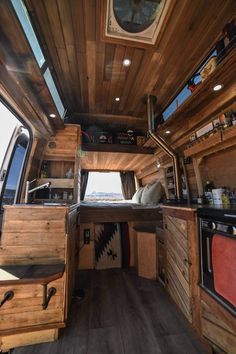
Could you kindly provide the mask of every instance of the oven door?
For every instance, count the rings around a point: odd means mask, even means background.
[[[236,236],[219,230],[224,227],[228,228],[229,226],[220,222],[216,223],[217,227],[212,229],[212,222],[208,220],[200,219],[200,240],[201,262],[201,287],[215,298],[219,302],[236,316]]]

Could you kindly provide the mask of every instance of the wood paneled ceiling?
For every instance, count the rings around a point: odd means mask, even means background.
[[[97,171],[101,170],[114,171],[123,171],[128,170],[138,172],[142,167],[150,164],[155,163],[156,159],[153,154],[151,155],[128,153],[100,152],[96,152],[86,151],[81,159],[81,168],[92,171],[92,170]]]
[[[119,117],[128,116],[130,120],[130,128],[135,129],[137,118],[141,118],[141,127],[145,130],[146,121],[144,104],[141,99],[147,94],[157,95],[158,101],[156,109],[159,111],[163,109],[186,81],[213,46],[225,23],[232,17],[236,7],[235,0],[177,0],[166,24],[156,45],[142,45],[135,43],[125,43],[103,39],[102,31],[106,4],[106,0],[25,0],[26,4],[43,45],[50,58],[58,85],[68,112],[78,124],[83,116],[83,124],[89,124],[90,113],[94,122],[98,113],[98,121],[106,114],[113,115],[112,122],[119,121]],[[124,58],[131,58],[131,67],[125,67],[121,64]],[[116,102],[114,97],[120,97],[120,101]],[[80,115],[88,112],[88,115]]]

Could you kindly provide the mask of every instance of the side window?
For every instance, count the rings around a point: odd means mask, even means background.
[[[29,132],[6,106],[0,101],[0,119],[1,124],[0,133],[0,168],[0,211],[2,211],[5,204],[14,204],[17,200],[23,168],[29,144]]]
[[[22,169],[27,149],[29,139],[25,134],[21,134],[16,141],[13,150],[11,154],[10,162],[4,179],[5,181],[4,186],[2,192],[1,204],[2,208],[5,204],[13,204],[16,200],[17,195],[16,194],[18,187]]]

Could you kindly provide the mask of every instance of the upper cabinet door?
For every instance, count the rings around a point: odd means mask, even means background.
[[[4,204],[12,204],[16,202],[17,194],[18,189],[22,170],[26,154],[27,149],[29,142],[29,138],[27,134],[25,129],[21,126],[16,126],[13,133],[11,138],[6,152],[3,161],[0,172],[0,198],[1,210]]]

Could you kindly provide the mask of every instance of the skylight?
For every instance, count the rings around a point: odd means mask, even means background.
[[[10,0],[13,6],[17,16],[21,24],[27,39],[42,73],[56,107],[61,117],[64,118],[65,109],[50,71],[49,66],[41,49],[40,45],[33,28],[30,20],[28,12],[22,0]]]
[[[24,5],[22,1],[23,0],[11,0],[13,6],[22,26],[29,43],[37,61],[40,68],[42,67],[45,62],[45,58],[43,54],[36,36],[30,21],[27,10]]]
[[[53,99],[59,113],[62,118],[64,114],[64,112],[65,110],[60,97],[59,95],[53,79],[50,71],[49,68],[47,68],[43,75],[48,87]]]

